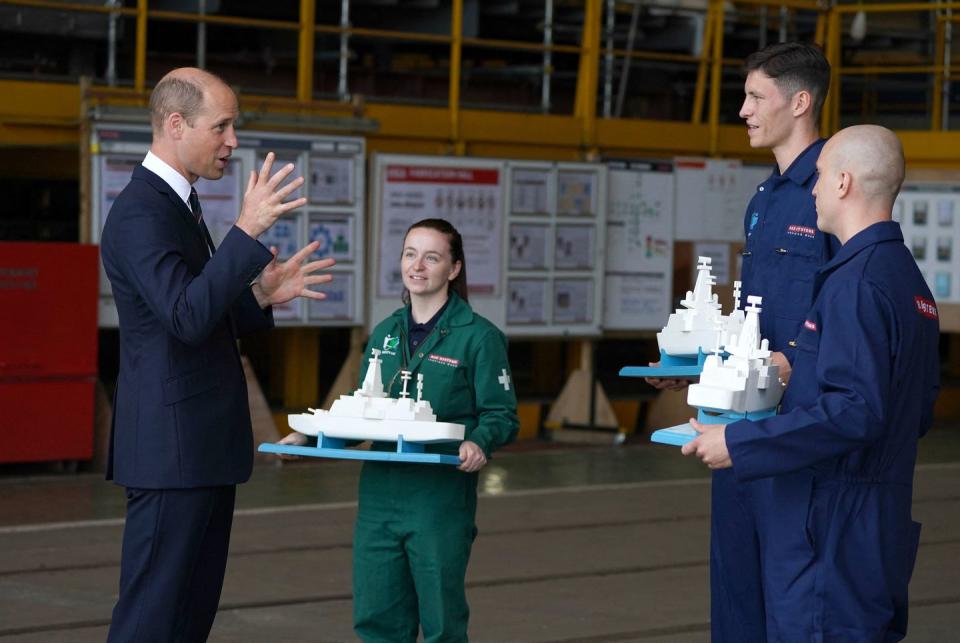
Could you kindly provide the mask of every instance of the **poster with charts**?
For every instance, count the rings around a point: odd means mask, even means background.
[[[547,259],[549,226],[544,224],[511,223],[509,230],[509,269],[547,269]]]
[[[675,240],[739,241],[743,236],[743,217],[746,206],[745,189],[741,183],[741,162],[737,160],[680,157],[675,159],[676,213]]]
[[[569,324],[592,323],[593,317],[593,279],[572,279],[556,279],[554,283],[554,323]]]
[[[508,283],[507,324],[526,324],[541,325],[547,323],[547,309],[548,283],[546,279],[511,278]]]
[[[439,162],[432,164],[419,164],[407,162],[389,163],[383,167],[381,189],[378,282],[378,296],[385,298],[399,296],[403,288],[399,267],[400,251],[405,232],[412,223],[427,217],[446,218],[461,233],[468,270],[470,295],[495,295],[499,292],[503,267],[502,252],[503,224],[502,173],[499,168],[480,165],[474,166],[444,165]]]
[[[556,225],[554,264],[555,269],[588,270],[592,269],[594,264],[594,251],[595,229],[594,225],[561,225]]]
[[[354,157],[327,157],[311,156],[309,162],[308,190],[310,195],[309,202],[313,204],[348,204],[353,203],[354,197],[353,191],[354,179]]]
[[[607,273],[605,280],[604,318],[604,327],[608,329],[637,330],[660,330],[664,325],[669,315],[670,293],[671,280],[660,274]]]
[[[353,275],[347,272],[332,272],[333,278],[331,282],[317,286],[311,286],[311,289],[321,291],[326,295],[325,299],[316,300],[312,299],[307,300],[308,314],[309,320],[351,320],[353,315],[353,298],[354,294]]]
[[[321,244],[309,259],[314,260],[331,257],[340,262],[348,262],[353,260],[353,219],[349,214],[345,214],[340,217],[333,218],[329,215],[322,215],[314,214],[309,217],[307,236],[307,244],[316,241]]]
[[[568,215],[591,216],[597,212],[597,189],[598,173],[591,171],[569,170],[560,170],[557,174],[557,215]]]
[[[894,204],[893,219],[900,223],[905,243],[910,250],[934,297],[938,303],[960,303],[960,217],[960,189],[952,185],[906,184]]]
[[[662,164],[648,170],[632,169],[611,169],[608,174],[607,247],[606,270],[642,273],[669,273],[672,269],[674,176],[671,166]]]
[[[549,213],[548,196],[550,170],[514,168],[511,173],[511,213],[516,214],[545,214]]]

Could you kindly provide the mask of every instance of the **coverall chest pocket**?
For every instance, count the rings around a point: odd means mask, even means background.
[[[786,235],[772,250],[773,257],[771,268],[777,271],[779,284],[782,284],[782,289],[778,294],[777,316],[799,321],[803,319],[812,303],[814,277],[820,263],[820,255],[816,240],[811,238]]]
[[[424,376],[423,396],[430,400],[439,420],[446,421],[473,412],[473,395],[468,383],[465,364],[459,359],[447,357],[441,354],[430,354],[425,357],[420,369]]]

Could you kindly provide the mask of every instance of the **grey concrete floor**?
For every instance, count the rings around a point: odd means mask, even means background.
[[[709,472],[669,447],[630,443],[625,446],[516,451],[499,455],[484,471],[478,520],[480,531],[468,573],[472,641],[511,641],[689,643],[709,640],[708,540],[709,536]],[[351,539],[359,464],[328,461],[257,467],[251,482],[240,489],[230,560],[221,605],[210,641],[351,641]],[[123,510],[122,492],[95,475],[0,476],[0,642],[42,643],[104,641],[116,592]],[[925,525],[911,589],[910,642],[960,641],[960,473],[960,428],[937,428],[923,441],[916,479],[914,516]]]

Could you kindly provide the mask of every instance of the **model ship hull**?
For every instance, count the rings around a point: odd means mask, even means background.
[[[334,416],[325,411],[321,411],[314,413],[288,414],[288,425],[299,433],[310,436],[316,436],[321,433],[328,437],[355,440],[396,441],[402,436],[404,441],[423,443],[460,441],[464,439],[465,426],[461,424],[431,421],[394,419],[382,420],[358,417]]]

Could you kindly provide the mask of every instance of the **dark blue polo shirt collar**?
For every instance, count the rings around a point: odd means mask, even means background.
[[[816,171],[816,162],[825,143],[826,139],[821,138],[809,145],[792,163],[782,177],[790,180],[796,184],[802,186],[811,178]],[[774,178],[780,178],[778,166],[774,168]]]

